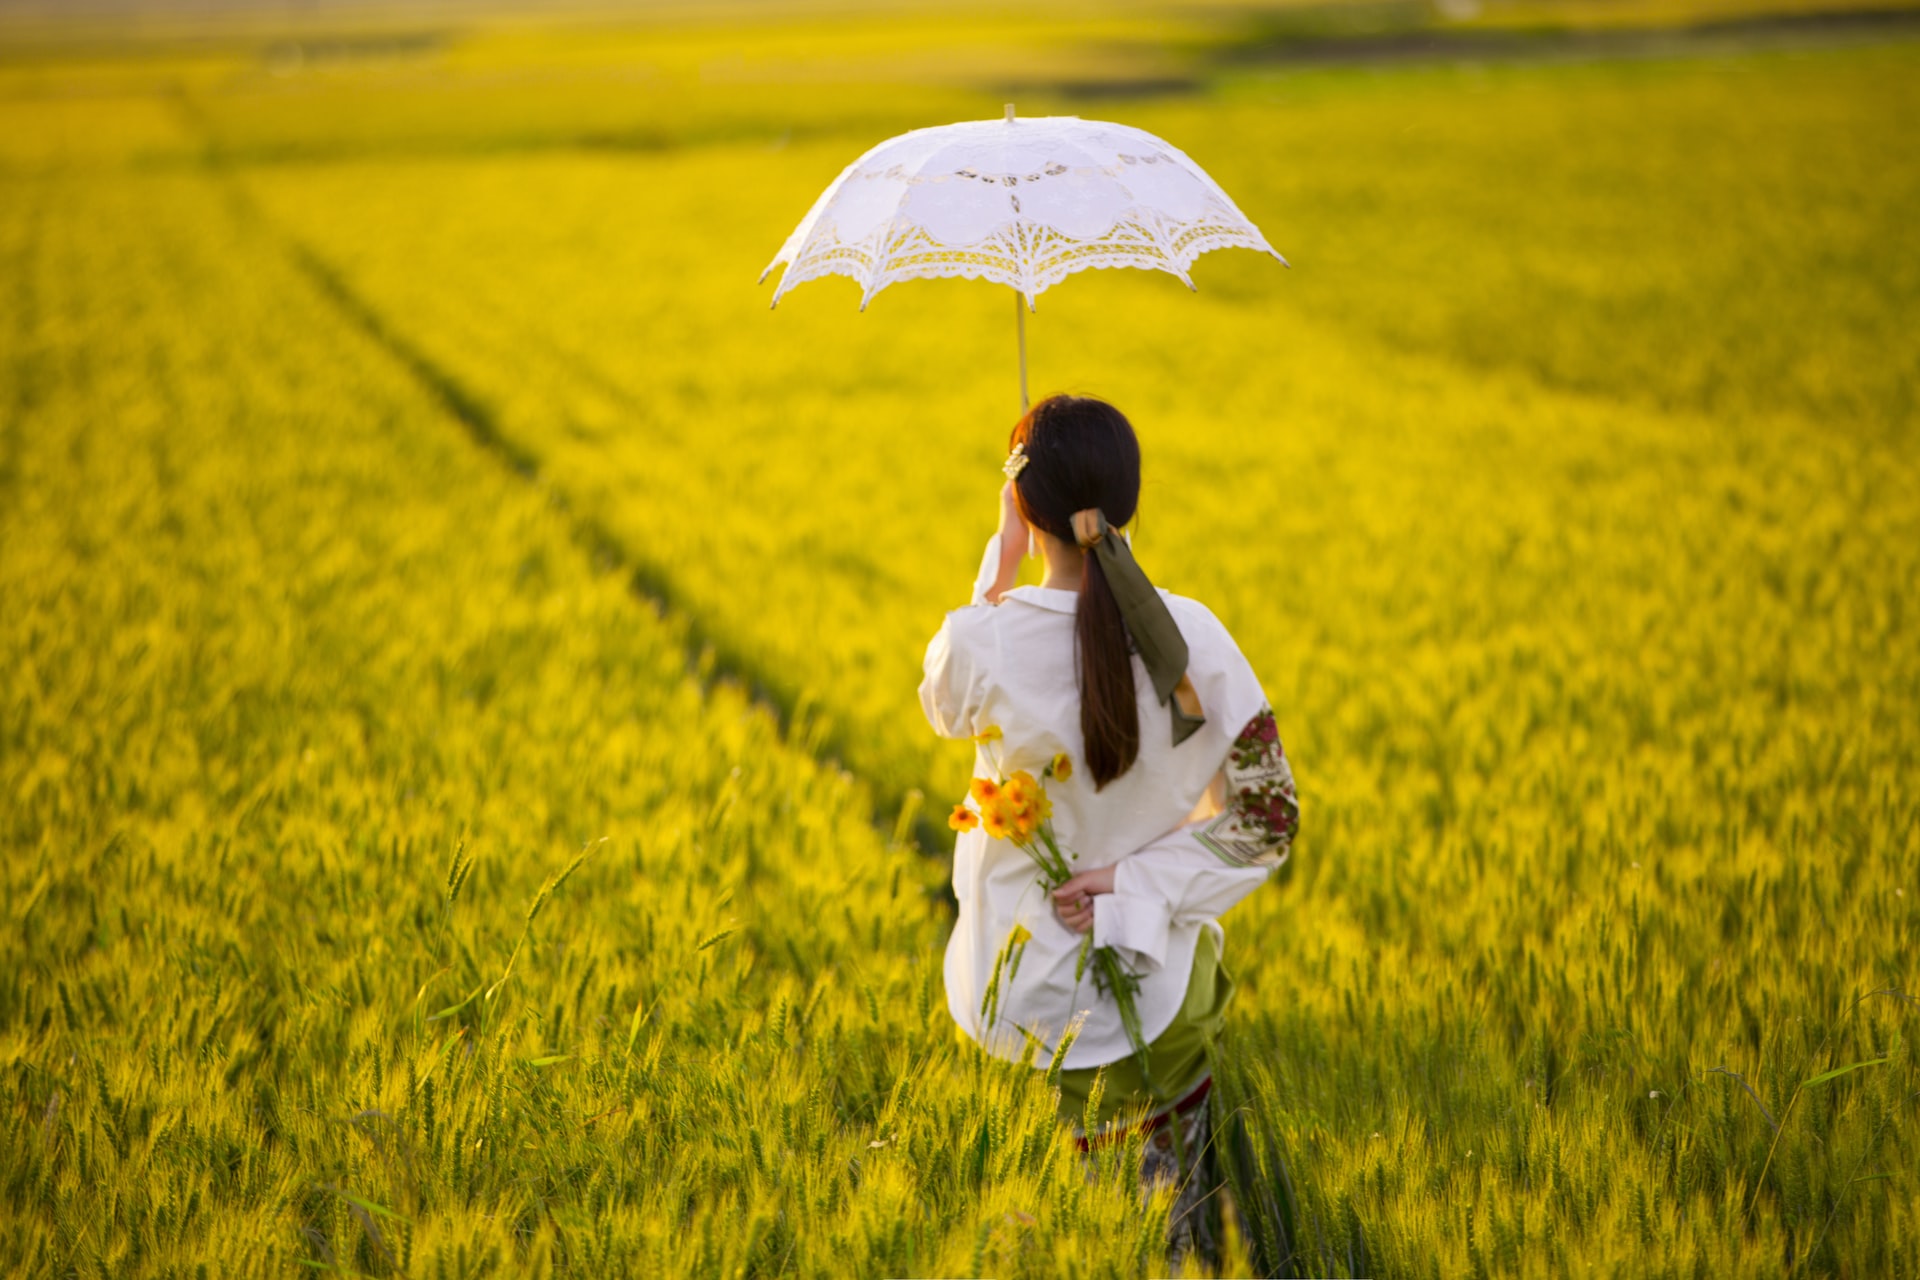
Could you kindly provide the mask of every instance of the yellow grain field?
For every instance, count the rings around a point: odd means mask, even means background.
[[[1132,1275],[1164,1273],[1165,1195],[1140,1204],[1122,1151],[1083,1177],[1042,1074],[963,1053],[943,1010],[944,811],[970,760],[929,738],[913,695],[924,640],[968,590],[1017,407],[1010,297],[979,282],[907,282],[860,312],[846,281],[805,285],[771,312],[757,275],[820,188],[872,142],[904,128],[1019,109],[1117,118],[1168,137],[1212,172],[1295,266],[1218,253],[1194,279],[1088,272],[1046,293],[1028,325],[1035,387],[1104,394],[1139,426],[1148,475],[1136,548],[1157,583],[1209,602],[1262,674],[1298,773],[1307,819],[1288,872],[1225,921],[1240,990],[1219,1072],[1258,1156],[1234,1191],[1255,1210],[1224,1274],[1910,1276],[1920,1269],[1916,936],[1920,920],[1920,649],[1909,636],[1920,565],[1915,118],[1920,56],[1906,23],[1731,27],[1632,45],[1627,11],[1512,6],[1445,30],[1499,57],[1383,59],[1361,9],[756,15],[751,26],[663,12],[588,25],[393,21],[355,35],[244,24],[132,45],[36,34],[0,63],[0,827],[7,890],[0,1065],[11,1091],[0,1250],[25,1275]],[[1575,34],[1515,36],[1544,12]]]

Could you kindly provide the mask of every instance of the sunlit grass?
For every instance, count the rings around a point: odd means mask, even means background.
[[[864,787],[781,741],[770,713],[686,670],[685,636],[584,557],[541,497],[477,452],[384,355],[341,325],[317,292],[200,179],[40,184],[7,220],[10,270],[29,256],[36,305],[9,345],[24,407],[7,439],[5,765],[8,924],[0,1059],[16,1100],[2,1251],[28,1272],[283,1274],[301,1261],[350,1272],[659,1274],[778,1269],[820,1274],[957,1269],[980,1250],[1099,1256],[1090,1272],[1133,1273],[1153,1237],[1125,1196],[1078,1177],[1038,1082],[962,1055],[941,1020],[932,869],[874,828]]]
[[[14,70],[0,155],[0,406],[0,824],[10,916],[0,997],[0,1066],[15,1087],[0,1251],[33,1274],[714,1274],[1140,1274],[1155,1269],[1166,1198],[1138,1213],[1118,1166],[1084,1179],[1035,1076],[960,1052],[943,1009],[941,863],[912,851],[914,793],[955,794],[968,762],[929,742],[912,695],[922,643],[964,592],[986,531],[1015,395],[1011,299],[978,283],[904,283],[860,313],[845,281],[806,286],[771,313],[754,278],[823,183],[886,131],[997,111],[1003,94],[965,69],[919,90],[872,69],[944,30],[926,20],[745,47],[729,78],[701,77],[729,48],[712,30],[593,39],[493,31],[413,67],[86,72],[98,92],[48,99],[58,69]],[[1212,170],[1296,266],[1215,254],[1192,296],[1167,277],[1090,272],[1045,295],[1029,327],[1036,384],[1109,394],[1141,428],[1149,472],[1137,547],[1155,581],[1208,601],[1262,673],[1301,780],[1307,823],[1288,878],[1229,916],[1227,963],[1239,979],[1222,1096],[1243,1107],[1266,1199],[1253,1246],[1310,1274],[1912,1274],[1919,1228],[1913,1048],[1920,653],[1907,639],[1920,542],[1913,418],[1912,45],[1847,52],[1611,67],[1228,74],[1203,95],[1079,106],[1035,88],[1022,110],[1080,109],[1158,130]],[[956,39],[988,64],[1016,45],[1053,79],[1120,65],[1010,18]]]

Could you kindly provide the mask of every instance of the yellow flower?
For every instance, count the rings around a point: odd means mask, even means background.
[[[997,725],[988,725],[979,732],[971,737],[971,741],[977,744],[984,744],[1000,740],[1004,737],[1001,728]]]
[[[1072,764],[1069,756],[1064,752],[1059,752],[1053,759],[1049,767],[1049,772],[1053,778],[1061,780],[1069,779],[1072,775]]]
[[[1004,787],[1004,794],[1016,815],[1025,815],[1033,810],[1043,792],[1039,785],[1030,773],[1022,770],[1011,775]]]
[[[976,777],[970,782],[970,793],[975,801],[984,806],[991,804],[1001,796],[1001,787],[991,779]]]
[[[979,824],[980,818],[964,804],[956,804],[948,820],[948,824],[951,829],[960,832],[972,831]]]
[[[1023,839],[1032,835],[1051,814],[1051,804],[1044,787],[1027,771],[1017,771],[1007,781],[1001,791],[1001,799],[1007,810],[1008,819],[1018,838]]]
[[[1050,801],[1043,792],[1025,819],[1026,828],[1029,834],[1038,828],[1051,817],[1051,806]]]
[[[995,839],[1007,839],[1015,833],[1014,818],[1003,796],[994,800],[984,805],[981,815],[982,824],[988,835]]]

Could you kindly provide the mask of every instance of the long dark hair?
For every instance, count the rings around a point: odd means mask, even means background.
[[[1135,515],[1140,487],[1140,450],[1134,430],[1120,410],[1096,398],[1056,394],[1037,403],[1014,426],[1009,445],[1021,444],[1029,461],[1014,482],[1020,512],[1029,523],[1071,546],[1077,543],[1071,519],[1076,512],[1097,507],[1115,529],[1126,524]],[[1086,766],[1098,789],[1125,772],[1137,758],[1140,733],[1130,642],[1121,613],[1098,557],[1087,553],[1076,617],[1076,663]]]

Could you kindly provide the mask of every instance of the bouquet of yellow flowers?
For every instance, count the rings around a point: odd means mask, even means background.
[[[1033,861],[1046,892],[1056,889],[1073,877],[1076,854],[1063,848],[1055,837],[1051,821],[1052,807],[1046,784],[1052,780],[1065,780],[1072,775],[1072,761],[1065,752],[1055,754],[1036,779],[1027,769],[1006,773],[998,745],[1004,736],[998,726],[989,726],[971,740],[986,749],[992,776],[972,778],[968,800],[955,805],[948,826],[961,833],[982,827],[990,838],[1010,841]],[[1097,989],[1114,996],[1124,1029],[1148,1080],[1147,1063],[1148,1049],[1137,1007],[1138,977],[1110,947],[1096,946],[1089,928],[1076,965],[1075,979],[1077,983],[1091,964]],[[981,1008],[990,1027],[997,1019],[1003,967],[1008,985],[1014,980],[1030,931],[1017,924],[1000,950]],[[1056,1059],[1063,1059],[1068,1041],[1055,1050]]]

